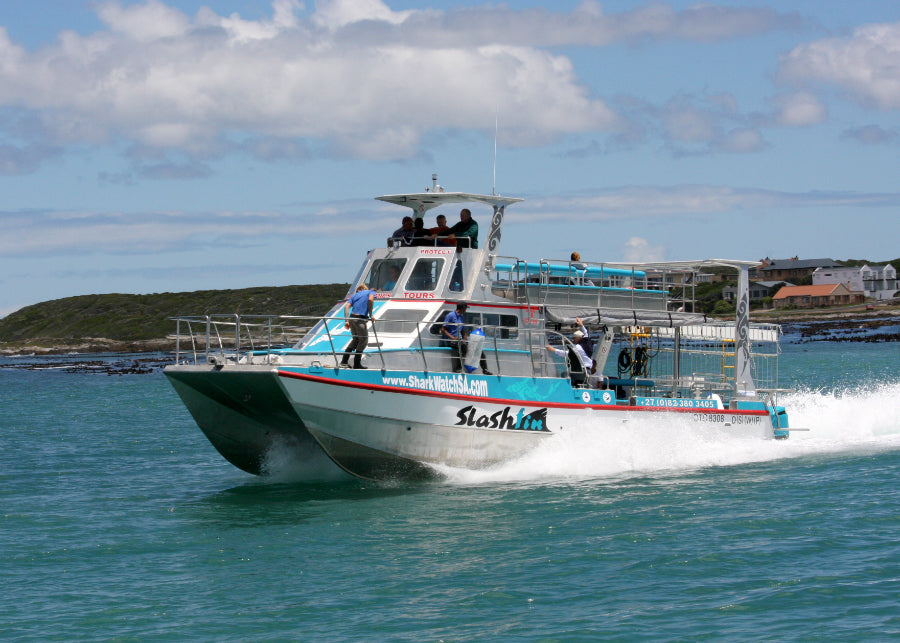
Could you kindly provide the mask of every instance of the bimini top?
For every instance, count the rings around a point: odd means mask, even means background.
[[[457,192],[427,191],[423,193],[418,193],[380,196],[375,199],[412,208],[420,216],[430,209],[450,204],[469,203],[481,203],[502,208],[510,204],[522,201],[525,199],[495,195],[485,195]]]

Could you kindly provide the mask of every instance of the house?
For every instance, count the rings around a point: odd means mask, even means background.
[[[842,283],[851,291],[861,291],[868,297],[879,299],[889,299],[894,297],[899,287],[896,271],[891,264],[880,266],[870,266],[865,264],[861,266],[845,266],[829,268],[818,268],[813,274],[813,285],[833,284]]]
[[[812,275],[817,268],[827,268],[842,267],[841,263],[829,258],[809,259],[801,260],[796,256],[789,259],[781,259],[773,260],[768,258],[761,260],[761,265],[755,269],[751,269],[749,275],[751,279],[758,279],[766,281],[797,281],[805,276]]]
[[[751,303],[761,301],[767,297],[772,296],[777,288],[783,285],[793,285],[783,281],[754,281],[749,284],[749,299]],[[726,286],[722,291],[722,297],[725,301],[734,302],[736,298],[737,286]]]
[[[776,309],[789,307],[806,308],[845,305],[864,302],[866,296],[861,292],[850,291],[844,284],[824,284],[820,285],[800,286],[784,286],[773,296],[773,304]]]
[[[863,285],[863,289],[867,296],[875,298],[880,300],[893,298],[898,295],[899,284],[896,270],[890,263],[883,266],[865,266],[862,273]]]

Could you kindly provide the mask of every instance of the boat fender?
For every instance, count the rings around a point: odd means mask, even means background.
[[[637,346],[634,350],[634,354],[632,362],[632,376],[635,377],[647,375],[647,361],[648,357],[646,348],[642,346]]]
[[[485,339],[484,331],[480,328],[475,328],[468,336],[465,360],[464,364],[465,370],[469,373],[474,372],[479,366]]]

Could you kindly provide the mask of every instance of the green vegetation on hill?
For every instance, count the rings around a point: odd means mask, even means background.
[[[350,284],[326,284],[277,287],[260,287],[235,290],[213,290],[177,293],[83,295],[44,302],[23,308],[0,320],[0,343],[22,344],[37,339],[52,339],[64,341],[86,338],[104,338],[120,341],[137,341],[163,338],[175,332],[175,323],[169,319],[174,316],[224,314],[323,315],[347,294]]]
[[[872,261],[865,259],[854,259],[841,260],[837,260],[842,264],[849,267],[860,266],[867,264],[871,266],[890,264],[896,269],[900,269],[900,257],[893,260],[885,261]]]

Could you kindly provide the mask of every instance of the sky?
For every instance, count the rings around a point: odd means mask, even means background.
[[[891,260],[900,256],[900,2],[883,0],[656,2],[535,0],[483,3],[467,0],[425,3],[396,0],[206,0],[0,0],[0,317],[29,304],[70,296],[103,293],[152,293],[352,281],[366,253],[398,226],[405,209],[374,200],[377,195],[424,191],[435,172],[446,191],[497,193],[526,199],[508,208],[500,252],[527,259],[565,259],[575,249],[588,261],[798,258]],[[472,216],[487,226],[489,212],[475,209]]]

